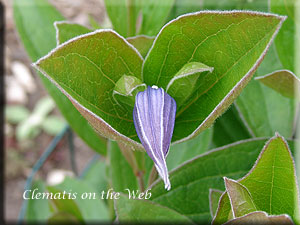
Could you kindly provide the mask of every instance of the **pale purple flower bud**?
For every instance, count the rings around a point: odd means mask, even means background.
[[[166,164],[166,158],[172,138],[175,120],[176,110],[176,101],[161,88],[153,88],[149,86],[145,91],[139,92],[136,96],[133,114],[134,124],[139,138],[147,153],[153,161],[158,173],[165,183],[165,188],[169,191],[171,187],[168,175],[168,170]]]

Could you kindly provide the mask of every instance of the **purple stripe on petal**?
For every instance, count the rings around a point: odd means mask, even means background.
[[[154,162],[154,164],[159,174],[165,183],[165,187],[168,191],[171,188],[168,176],[168,172],[165,159],[168,152],[172,137],[174,127],[176,111],[176,103],[174,99],[170,96],[161,88],[157,89],[149,87],[144,91],[140,92],[136,95],[135,104],[133,112],[133,118],[137,134],[139,138],[147,153]]]

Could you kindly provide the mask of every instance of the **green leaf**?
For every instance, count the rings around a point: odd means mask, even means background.
[[[82,222],[84,221],[82,214],[77,204],[72,199],[67,197],[63,197],[64,195],[64,190],[60,190],[55,187],[48,186],[47,188],[50,194],[54,195],[53,196],[50,201],[53,205],[53,209],[54,208],[56,212],[61,213],[66,213],[71,215],[77,219],[78,220]]]
[[[219,201],[223,192],[219,190],[211,189],[209,189],[209,196],[210,212],[211,216],[214,217],[217,211],[218,205],[219,205]]]
[[[60,13],[45,0],[14,0],[13,5],[15,23],[19,34],[27,52],[32,60],[34,61],[47,53],[56,46],[55,34],[55,30],[53,26],[54,21],[64,20]],[[105,144],[99,137],[88,123],[74,107],[67,97],[64,96],[50,81],[40,74],[39,74],[45,87],[56,103],[62,113],[74,131],[93,149],[101,154],[105,154]]]
[[[109,144],[108,150],[109,156],[109,169],[111,184],[111,186],[115,192],[125,192],[125,189],[136,190],[138,189],[137,180],[132,168],[127,161],[120,150],[120,149],[117,143],[115,142],[110,141]]]
[[[139,34],[143,34],[152,36],[157,34],[165,23],[171,10],[173,5],[174,5],[175,0],[163,0],[165,1],[157,0],[148,0],[146,1],[141,1],[142,21],[141,29],[139,33]]]
[[[240,178],[246,174],[251,168],[256,160],[267,139],[263,138],[258,139],[251,139],[242,141],[207,152],[187,162],[181,166],[170,172],[170,181],[172,185],[170,191],[166,191],[164,188],[163,182],[160,180],[154,183],[151,188],[152,195],[151,200],[157,203],[173,209],[180,213],[190,217],[193,221],[201,223],[208,223],[210,220],[209,197],[209,189],[215,189],[224,190],[224,186],[223,177],[225,176],[234,179]]]
[[[86,222],[101,221],[99,222],[107,221],[109,218],[108,214],[108,210],[105,205],[103,200],[100,197],[100,193],[102,190],[95,188],[80,180],[74,178],[66,177],[64,181],[61,183],[52,187],[62,192],[64,191],[68,192],[77,193],[76,197],[73,201],[77,206],[81,214],[84,221]],[[84,197],[87,196],[87,198]],[[65,200],[60,201],[66,201]]]
[[[71,23],[66,21],[57,21],[59,22],[55,22],[54,24],[56,31],[56,37],[57,45],[59,45],[79,35],[82,35],[91,32],[92,30],[85,27],[81,25],[75,23]]]
[[[106,165],[104,161],[100,159],[101,160],[97,160],[97,162],[92,165],[82,178],[83,181],[93,187],[98,190],[106,190],[107,188],[106,166]]]
[[[137,22],[139,15],[140,5],[138,4],[138,0],[104,0],[105,4],[107,13],[112,23],[113,27],[118,33],[124,37],[128,37],[133,36],[137,34],[136,29],[137,31]]]
[[[151,222],[160,223],[166,222],[168,223],[193,224],[193,222],[185,216],[180,214],[173,210],[150,201],[144,200],[140,200],[128,199],[128,197],[121,194],[119,199],[115,200],[116,211],[119,221],[123,223],[126,222],[142,224]]]
[[[178,108],[198,89],[200,85],[202,85],[205,81],[206,80],[202,78],[205,78],[208,73],[212,73],[213,69],[212,67],[209,67],[201,63],[197,62],[192,62],[185,64],[176,74],[171,80],[168,84],[166,88],[166,92],[172,96],[175,100]]]
[[[69,40],[77,36],[82,35],[93,31],[88,28],[81,25],[68,22],[64,21],[58,21],[60,22],[55,22],[54,25],[56,29],[56,33],[57,43],[60,44]],[[140,53],[144,58],[147,54],[154,40],[154,37],[147,36],[143,35],[138,35],[140,36],[128,37],[126,40],[136,48]]]
[[[129,37],[128,36],[127,41],[131,44],[139,51],[143,58],[145,58],[147,54],[153,43],[154,39],[154,37],[147,36],[143,35],[138,35],[140,36]]]
[[[291,216],[295,222],[300,223],[299,199],[298,188],[296,182],[296,177],[294,163],[293,159],[286,142],[281,136],[277,135],[266,144],[252,170],[243,178],[238,182],[247,187],[253,198],[254,202],[258,209],[273,215],[287,214]]]
[[[295,13],[295,8],[296,0],[270,0],[270,10],[275,13],[288,16],[287,19],[283,25],[281,30],[278,34],[275,40],[275,44],[277,52],[278,52],[278,56],[285,69],[291,70],[291,71],[295,72],[295,63],[296,45],[295,47],[296,40],[300,38],[300,34],[296,32]]]
[[[138,52],[123,38],[111,30],[99,30],[73,39],[59,46],[46,56],[41,59],[34,65],[68,97],[79,111],[90,123],[100,135],[116,140],[121,140],[136,145],[136,148],[141,148],[141,144],[136,143],[138,139],[133,122],[132,112],[126,110],[116,103],[113,97],[113,91],[116,84],[123,75],[134,76],[141,80],[142,59]]]
[[[211,128],[204,131],[196,137],[195,138],[181,143],[175,144],[171,146],[167,157],[167,165],[169,170],[171,170],[180,165],[184,162],[193,158],[207,151],[211,142],[212,139],[213,129]]]
[[[229,197],[234,218],[243,216],[251,212],[252,212],[256,211],[256,207],[254,203],[251,195],[247,188],[241,184],[236,181],[232,180],[233,179],[224,178],[226,190]]]
[[[277,135],[269,140],[260,154],[254,166],[246,176],[239,180],[239,183],[245,186],[251,194],[254,203],[257,209],[268,213],[272,215],[289,214],[296,224],[300,224],[300,219],[298,187],[296,183],[296,176],[293,159],[287,144],[283,138]],[[228,205],[230,202],[227,193],[222,194],[228,198],[224,200],[224,205]],[[222,210],[222,206],[218,206],[220,211],[227,211],[228,207]]]
[[[267,213],[259,211],[255,212],[253,212],[241,217],[231,220],[224,224],[229,225],[235,225],[254,224],[267,224],[265,225],[280,224],[292,225],[294,224],[288,215],[269,216]]]
[[[256,77],[256,80],[260,81],[260,82],[276,91],[282,95],[289,98],[294,98],[299,94],[300,86],[300,81],[291,71],[285,70],[279,70],[267,75],[259,77]]]
[[[5,108],[5,120],[9,123],[13,124],[17,124],[28,118],[28,117],[30,113],[28,109],[22,105],[7,105]]]
[[[35,199],[29,198],[31,199],[25,201],[28,201],[26,216],[26,222],[30,222],[28,223],[35,222],[43,222],[47,220],[50,216],[51,214],[49,205],[47,199]],[[32,189],[33,190],[37,188],[39,191],[40,192],[44,192],[46,191],[45,184],[41,181],[36,181],[32,186],[31,190]]]
[[[240,114],[237,109],[236,104],[232,104],[226,112],[216,120],[214,126],[213,143],[215,147],[219,147],[228,144],[241,140],[250,139],[248,138],[253,138],[254,136],[245,124],[240,115]]]
[[[251,80],[236,101],[236,106],[241,116],[251,131],[252,134],[257,137],[262,137],[271,136],[277,131],[286,137],[292,137],[294,128],[294,123],[295,107],[294,100],[284,97],[277,92],[254,80]],[[270,49],[258,70],[255,76],[259,76],[271,73],[282,68],[281,64],[276,57],[276,52],[273,45]]]
[[[217,210],[214,217],[213,216],[212,225],[219,225],[223,224],[228,221],[234,218],[229,198],[227,192],[224,192],[221,196],[219,202],[219,206],[218,204]]]
[[[195,93],[191,96],[187,102],[178,109],[174,131],[173,141],[183,140],[193,137],[211,125],[216,118],[230,105],[250,79],[255,69],[260,63],[270,44],[285,18],[275,15],[252,12],[241,12],[237,11],[229,12],[214,12],[205,11],[192,14],[184,15],[169,23],[161,30],[145,60],[143,71],[143,81],[148,85],[156,85],[165,89],[169,82],[184,65],[190,62],[200,62],[214,68],[214,71],[202,78],[205,80]]]
[[[117,82],[113,91],[113,97],[116,102],[122,106],[122,105],[132,112],[134,107],[135,101],[135,97],[138,92],[143,91],[146,89],[146,85],[141,82],[137,77],[131,76],[123,75]]]

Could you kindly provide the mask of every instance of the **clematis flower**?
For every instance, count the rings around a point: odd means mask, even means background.
[[[136,131],[141,142],[147,153],[153,161],[158,173],[165,183],[165,189],[170,190],[171,186],[170,184],[166,162],[166,158],[172,138],[174,127],[176,111],[176,104],[175,100],[162,89],[162,88],[148,87],[145,91],[139,92],[136,96],[133,114],[133,118]]]

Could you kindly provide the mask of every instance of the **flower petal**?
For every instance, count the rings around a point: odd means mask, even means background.
[[[151,158],[154,162],[154,164],[159,174],[165,183],[165,187],[168,191],[171,188],[168,176],[168,172],[165,159],[168,152],[172,137],[174,127],[176,111],[176,103],[174,99],[170,96],[161,88],[156,88],[148,87],[145,91],[139,92],[136,96],[134,109],[133,113],[133,117],[136,130],[139,138],[147,153]]]

